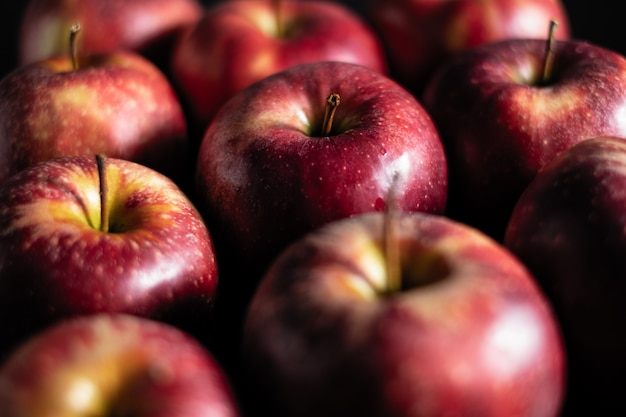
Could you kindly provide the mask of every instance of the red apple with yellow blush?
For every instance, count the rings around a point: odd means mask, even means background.
[[[163,73],[151,62],[134,52],[118,51],[105,54],[90,54],[79,48],[76,42],[82,38],[87,30],[78,24],[67,27],[64,33],[72,52],[19,67],[0,81],[0,183],[4,182],[8,177],[27,167],[54,157],[81,155],[92,156],[97,153],[137,162],[159,171],[173,179],[182,187],[188,180],[189,153],[185,115],[175,90]]]
[[[86,416],[217,417],[236,417],[241,414],[228,377],[214,357],[196,340],[173,326],[134,316],[118,314],[100,314],[89,317],[83,317],[65,320],[33,336],[18,348],[0,368],[0,416],[26,416],[61,415]]]
[[[151,169],[133,162],[100,156],[96,157],[77,156],[52,159],[30,167],[13,176],[0,187],[0,321],[12,324],[3,331],[0,349],[3,353],[33,333],[63,318],[100,313],[127,313],[169,322],[203,337],[208,329],[218,279],[216,259],[211,236],[201,217],[189,199],[170,179]]]
[[[448,212],[450,216],[479,228],[501,241],[513,207],[523,191],[539,170],[559,154],[575,144],[592,137],[604,135],[626,137],[626,58],[614,51],[579,40],[559,40],[549,35],[559,31],[559,25],[551,25],[545,39],[522,39],[508,40],[482,45],[457,55],[438,70],[425,91],[423,102],[438,127],[449,163],[450,185]]]
[[[328,224],[293,242],[272,264],[258,286],[247,311],[243,334],[244,376],[264,415],[400,417],[472,416],[491,417],[558,417],[565,390],[565,354],[557,321],[549,303],[526,267],[502,246],[475,229],[441,216],[425,213],[386,213],[365,213]]]

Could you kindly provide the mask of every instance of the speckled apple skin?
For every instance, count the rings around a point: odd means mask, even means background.
[[[382,44],[369,26],[355,13],[340,3],[320,1],[282,1],[280,15],[284,33],[278,33],[277,17],[273,2],[237,1],[212,4],[199,23],[183,35],[175,47],[172,56],[172,76],[197,123],[202,126],[202,133],[224,102],[237,92],[251,84],[267,76],[298,64],[321,61],[334,61],[349,62],[366,66],[383,73],[387,73],[387,64]]]
[[[32,0],[26,7],[20,24],[19,39],[19,61],[22,66],[44,59],[69,53],[69,28],[78,22],[83,29],[78,39],[80,49],[88,54],[110,53],[119,50],[131,50],[145,54],[152,59],[163,59],[157,47],[170,51],[173,43],[182,30],[198,21],[203,14],[203,6],[196,0],[53,0]]]
[[[120,51],[107,55],[79,56],[78,69],[74,71],[69,56],[52,58],[19,68],[0,81],[0,184],[10,176],[31,165],[54,157],[65,156],[104,154],[110,157],[131,160],[153,168],[182,184],[189,179],[186,167],[188,163],[187,129],[185,116],[175,91],[163,73],[148,60],[132,52]]]
[[[430,417],[452,415],[472,417],[557,416],[564,393],[565,356],[558,325],[549,305],[526,268],[504,248],[474,229],[440,216],[424,213],[396,214],[394,218],[403,282],[402,290],[389,293],[383,242],[384,213],[367,213],[324,226],[291,245],[273,264],[261,282],[247,312],[243,336],[243,355],[248,377],[265,402],[286,415],[315,416]]]
[[[626,205],[626,141],[621,138],[594,138],[576,145],[558,156],[535,177],[516,205],[507,229],[504,242],[532,271],[550,299],[562,325],[570,364],[569,394],[566,406],[571,415],[602,414],[609,415],[626,411],[621,400],[623,375],[626,370],[626,334],[623,329],[626,324],[625,306],[626,288],[626,217],[623,212]]]
[[[209,352],[188,335],[171,326],[134,316],[115,314],[103,314],[78,318],[60,323],[35,336],[21,346],[0,369],[0,416],[34,416],[127,415],[161,417],[213,416],[218,417],[234,417],[240,414],[225,374]]]
[[[506,39],[525,38],[546,39],[551,19],[560,22],[555,36],[559,39],[569,39],[571,35],[570,23],[566,8],[560,0],[377,0],[369,2],[364,11],[384,46],[388,57],[391,75],[417,95],[421,93],[438,67],[459,52],[482,44]]]
[[[137,164],[112,158],[107,159],[106,170],[109,185],[108,202],[110,217],[110,232],[100,232],[100,205],[99,182],[95,157],[67,157],[48,161],[23,171],[10,179],[0,189],[0,321],[5,324],[1,341],[3,347],[62,317],[107,312],[122,312],[172,321],[182,326],[206,326],[218,279],[216,261],[210,234],[195,208],[175,184],[157,172]]]
[[[424,95],[423,102],[436,124],[447,152],[450,174],[449,210],[451,216],[489,232],[500,241],[514,204],[538,170],[560,153],[575,144],[590,137],[608,135],[626,137],[626,58],[612,51],[580,41],[558,41],[553,45],[554,62],[549,81],[543,85],[542,77],[546,40],[509,40],[476,48],[453,59],[438,72]]]
[[[325,62],[300,65],[271,76],[241,92],[227,103],[208,129],[200,148],[196,174],[197,204],[215,233],[219,233],[235,254],[251,262],[265,264],[293,239],[329,221],[363,212],[384,210],[390,195],[396,208],[408,211],[443,212],[447,196],[447,164],[439,136],[429,116],[418,101],[400,86],[378,72],[356,64]],[[335,115],[331,135],[323,136],[320,132],[327,96],[331,93],[340,93],[341,101]]]

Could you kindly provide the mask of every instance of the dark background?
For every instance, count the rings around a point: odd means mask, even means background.
[[[626,55],[626,37],[622,29],[623,19],[622,15],[616,11],[618,3],[614,0],[563,0],[569,14],[574,37],[592,42],[617,51]],[[23,1],[5,1],[0,2],[0,30],[2,34],[2,47],[0,53],[2,57],[0,61],[0,75],[2,76],[16,67],[17,45],[17,34],[21,16],[27,2]],[[358,11],[362,11],[363,6],[368,0],[344,0],[344,2]],[[205,4],[210,4],[217,0],[201,0]]]

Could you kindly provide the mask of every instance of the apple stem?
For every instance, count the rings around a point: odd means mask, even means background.
[[[383,240],[387,282],[387,294],[397,293],[402,287],[400,251],[397,233],[396,208],[397,202],[396,193],[399,174],[396,171],[391,185],[387,199],[387,204],[385,208],[383,226]]]
[[[71,59],[72,67],[74,71],[78,70],[79,65],[78,63],[76,39],[78,34],[81,29],[80,23],[75,23],[70,27],[69,48],[70,55]]]
[[[281,38],[284,34],[283,18],[283,14],[282,10],[283,8],[282,4],[282,0],[273,0],[272,3],[274,11],[275,16],[277,36]]]
[[[546,47],[543,66],[542,82],[545,84],[549,82],[552,74],[552,70],[554,58],[554,51],[555,33],[558,23],[556,20],[551,20],[550,23],[548,38],[546,43]]]
[[[336,110],[340,103],[340,95],[337,93],[332,93],[327,97],[324,118],[322,125],[322,136],[329,136],[331,131],[334,117]]]
[[[105,232],[105,233],[109,231],[109,221],[107,200],[108,190],[108,185],[106,173],[106,157],[101,154],[96,154],[96,161],[98,170],[98,174],[100,189],[100,231]]]

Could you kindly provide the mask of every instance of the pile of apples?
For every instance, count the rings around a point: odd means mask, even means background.
[[[623,414],[625,357],[626,233],[626,59],[615,50],[574,38],[566,6],[558,0],[370,0],[359,3],[323,0],[81,0],[30,0],[19,19],[18,64],[0,80],[0,369],[0,416],[253,416],[544,417]]]

